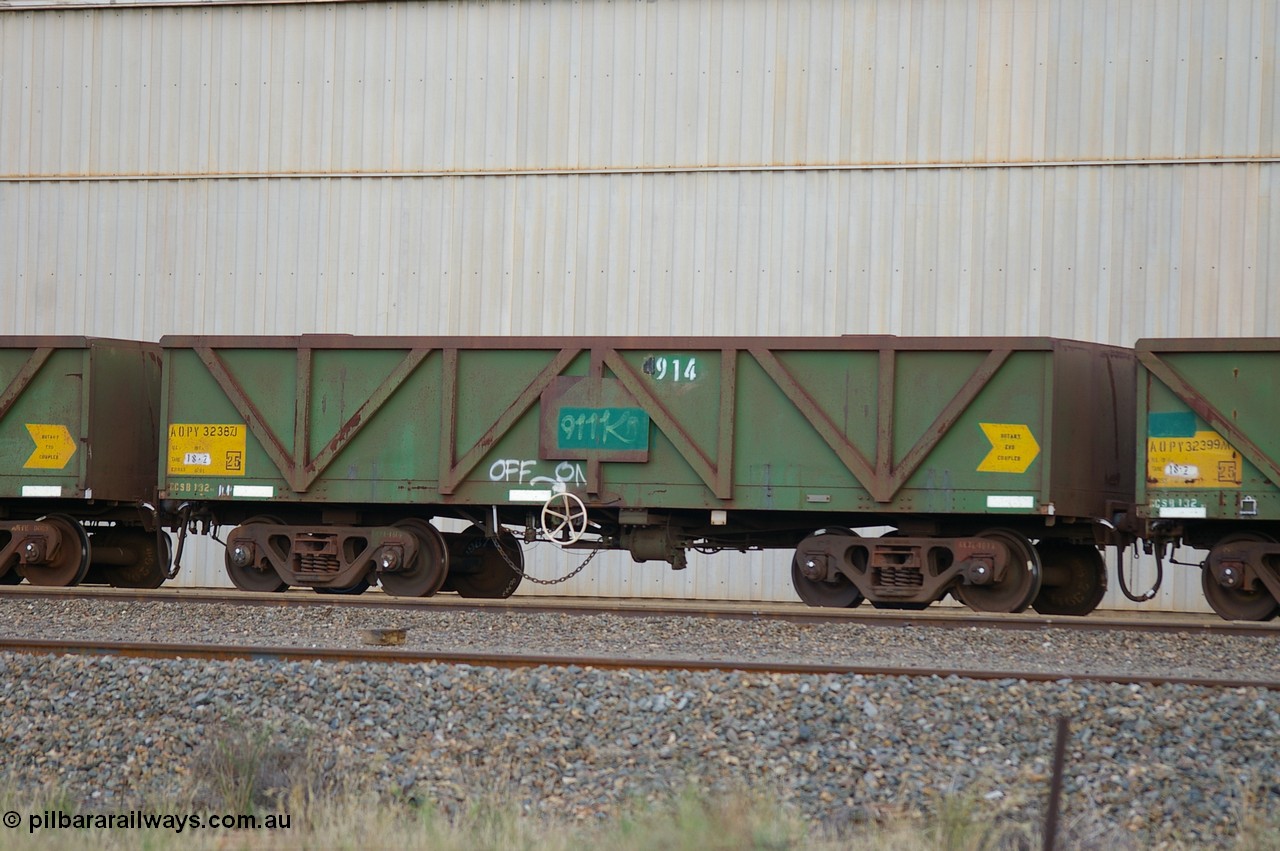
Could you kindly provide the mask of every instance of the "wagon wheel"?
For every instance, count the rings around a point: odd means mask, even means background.
[[[953,593],[963,604],[976,611],[987,612],[1012,613],[1024,611],[1039,592],[1042,582],[1040,559],[1035,549],[1024,536],[1007,529],[990,529],[980,533],[976,536],[1000,541],[1009,549],[1011,557],[1006,565],[1004,576],[1000,581],[986,585],[958,584],[953,587]]]
[[[1107,573],[1105,560],[1096,547],[1085,544],[1072,544],[1042,540],[1036,547],[1041,563],[1043,574],[1051,578],[1065,577],[1065,581],[1055,585],[1043,584],[1031,606],[1042,615],[1086,616],[1097,608],[1107,590]]]
[[[506,530],[501,531],[497,542],[477,526],[471,526],[452,540],[451,550],[455,556],[478,562],[479,569],[474,572],[462,573],[454,572],[449,576],[448,585],[461,596],[471,598],[503,599],[511,596],[519,586],[523,577],[524,562],[522,549],[516,537]]]
[[[853,608],[861,604],[864,598],[856,585],[843,573],[839,573],[830,581],[810,578],[805,573],[799,559],[798,551],[793,557],[791,573],[794,590],[804,603],[812,607]],[[835,533],[852,536],[853,530],[831,527],[814,533],[810,538]]]
[[[362,577],[351,585],[343,588],[329,587],[317,587],[313,589],[319,594],[340,595],[356,596],[362,594],[372,586],[366,577]]]
[[[91,557],[91,548],[88,536],[82,525],[74,519],[61,515],[49,515],[39,521],[52,525],[59,531],[61,539],[56,555],[50,562],[40,565],[20,566],[16,569],[33,585],[51,587],[68,587],[78,585],[88,573]]]
[[[0,574],[0,586],[9,585],[16,585],[22,582],[23,575],[16,569],[16,560],[13,566],[4,569]]]
[[[1280,608],[1280,604],[1261,581],[1255,582],[1254,590],[1248,591],[1242,588],[1228,588],[1216,581],[1206,559],[1202,572],[1202,589],[1213,611],[1225,620],[1264,621],[1275,617]],[[1274,538],[1258,533],[1242,532],[1229,535],[1217,542],[1215,549],[1226,544],[1243,541],[1264,542],[1274,542]]]
[[[94,572],[113,587],[144,589],[159,589],[167,578],[167,572],[171,562],[171,542],[168,534],[150,532],[138,527],[117,527],[95,532],[91,539],[92,546],[103,548],[125,548],[134,554],[134,563],[126,565],[111,564],[98,566]]]
[[[224,552],[224,563],[228,576],[237,588],[247,591],[272,593],[285,591],[289,587],[286,581],[282,579],[268,560],[262,567],[257,559],[253,564],[242,566],[235,565],[232,561],[229,552]],[[265,524],[274,525],[283,525],[283,521],[273,516],[259,515],[245,520],[241,526]]]
[[[418,552],[412,563],[405,565],[404,569],[396,572],[383,572],[378,574],[383,589],[391,595],[406,597],[425,597],[434,595],[444,583],[448,569],[448,554],[444,538],[436,528],[426,521],[415,518],[408,518],[393,524],[396,528],[408,530],[417,537]]]
[[[578,542],[587,531],[588,523],[587,510],[582,500],[574,494],[566,491],[552,496],[544,505],[541,512],[541,530],[545,538],[558,546],[569,546]]]

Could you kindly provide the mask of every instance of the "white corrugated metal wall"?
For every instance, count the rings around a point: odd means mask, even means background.
[[[139,181],[15,181],[2,184],[6,223],[0,230],[0,274],[15,287],[3,319],[16,332],[117,334],[153,338],[162,333],[280,333],[297,330],[359,333],[822,334],[885,332],[904,334],[1045,334],[1127,344],[1140,336],[1276,334],[1280,303],[1270,254],[1280,238],[1276,185],[1280,167],[1272,163],[1089,166],[634,174]]]
[[[165,333],[566,334],[1045,334],[1129,345],[1140,336],[1280,335],[1280,285],[1270,246],[1279,244],[1277,0],[745,0],[229,5],[49,8],[0,3],[0,333],[84,333],[154,339]],[[616,559],[568,586],[579,593],[790,599],[786,554],[700,558],[684,574]],[[1187,570],[1156,601],[1167,608],[1199,608],[1199,585]],[[198,583],[222,580],[215,561],[188,574]],[[565,568],[564,560],[536,560],[538,574]]]
[[[632,3],[525,0],[521,2],[417,2],[117,8],[64,11],[3,11],[0,173],[18,175],[247,174],[793,166],[925,163],[1024,163],[1272,156],[1277,138],[1275,67],[1280,20],[1273,0],[668,0]]]

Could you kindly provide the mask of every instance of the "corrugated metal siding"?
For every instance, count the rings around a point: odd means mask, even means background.
[[[553,1],[532,3],[408,3],[15,11],[0,5],[0,333],[94,333],[154,339],[165,333],[818,334],[847,333],[1053,335],[1129,345],[1140,336],[1280,335],[1278,181],[1277,0],[866,0],[618,3]],[[684,573],[608,554],[567,586],[528,592],[791,600],[788,553],[694,557]],[[1158,606],[1204,609],[1194,571],[1174,568]],[[225,584],[216,548],[194,547],[183,582]],[[535,576],[565,574],[577,559],[539,546],[529,553]],[[1105,605],[1129,605],[1113,590]]]
[[[625,3],[556,1],[533,3],[404,3],[0,12],[4,73],[0,88],[0,175],[295,173],[637,168],[1106,160],[1275,156],[1279,114],[1275,81],[1280,19],[1271,0],[1012,2],[1008,0],[810,0],[719,0]]]
[[[16,298],[0,319],[7,333],[116,333],[151,339],[165,333],[270,333],[324,331],[371,334],[754,334],[1052,335],[1128,345],[1141,336],[1224,336],[1280,334],[1280,270],[1272,246],[1280,243],[1280,164],[1235,164],[1221,165],[672,174],[302,180],[29,182],[0,184],[0,275],[14,283]]]

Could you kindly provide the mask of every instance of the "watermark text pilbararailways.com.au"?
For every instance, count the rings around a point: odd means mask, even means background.
[[[287,814],[266,814],[262,815],[201,813],[150,813],[134,809],[123,813],[69,813],[58,810],[48,810],[24,815],[12,810],[4,813],[2,819],[4,827],[10,829],[25,827],[27,833],[33,834],[39,831],[104,829],[109,830],[165,830],[180,834],[187,830],[288,830],[291,826],[291,817]]]

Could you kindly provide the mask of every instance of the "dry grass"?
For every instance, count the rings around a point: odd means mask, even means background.
[[[540,818],[520,812],[517,795],[496,791],[491,799],[444,806],[405,800],[393,792],[373,795],[335,773],[332,759],[306,743],[309,737],[248,725],[229,725],[211,740],[193,762],[191,786],[143,810],[153,814],[223,813],[252,814],[259,818],[288,813],[288,830],[101,829],[28,831],[27,816],[44,812],[87,813],[64,789],[20,790],[0,785],[0,811],[20,813],[20,827],[0,830],[0,851],[17,848],[182,851],[309,848],[350,849],[417,847],[453,851],[566,851],[592,847],[620,851],[710,851],[748,849],[763,851],[863,849],[870,851],[1030,851],[1042,847],[1040,825],[990,818],[972,799],[948,798],[929,822],[913,821],[890,812],[834,814],[822,824],[805,818],[765,791],[745,789],[712,797],[691,789],[661,804],[639,802],[600,822]],[[1280,814],[1263,806],[1276,798],[1268,780],[1242,785],[1238,836],[1225,847],[1243,851],[1280,848]],[[1059,849],[1138,847],[1078,816],[1063,823]]]
[[[545,820],[522,815],[515,806],[482,802],[449,816],[436,807],[374,802],[355,796],[326,800],[296,798],[281,802],[292,819],[289,831],[153,830],[55,830],[27,834],[25,814],[51,808],[75,813],[63,796],[4,796],[3,808],[24,813],[22,827],[0,833],[0,849],[153,849],[157,851],[231,851],[235,849],[310,849],[429,848],[441,851],[573,851],[590,847],[620,851],[710,851],[748,849],[763,851],[862,849],[869,851],[1018,851],[1042,847],[1037,825],[996,825],[963,815],[971,810],[962,802],[952,802],[952,814],[941,813],[933,822],[859,826],[845,833],[815,827],[766,798],[749,792],[712,799],[689,793],[661,806],[633,810],[597,825]],[[1280,821],[1272,818],[1252,820],[1226,848],[1248,851],[1280,848]],[[1064,849],[1116,847],[1106,842],[1084,841],[1067,833],[1058,846]]]

